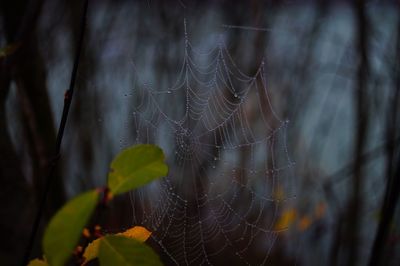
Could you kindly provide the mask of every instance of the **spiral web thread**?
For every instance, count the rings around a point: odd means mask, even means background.
[[[178,77],[173,85],[164,89],[157,89],[145,84],[134,89],[129,98],[130,109],[126,125],[134,128],[124,139],[123,144],[154,143],[163,148],[170,168],[169,175],[131,194],[134,217],[132,223],[146,226],[153,232],[152,238],[159,246],[160,252],[174,265],[211,265],[220,264],[222,258],[229,258],[241,265],[266,265],[276,243],[285,228],[276,228],[276,223],[284,207],[294,199],[293,163],[290,159],[286,145],[286,132],[288,121],[281,120],[272,108],[270,95],[267,88],[265,65],[263,60],[253,75],[244,74],[235,63],[221,34],[213,48],[205,52],[197,50],[189,40],[184,20],[184,54]]]

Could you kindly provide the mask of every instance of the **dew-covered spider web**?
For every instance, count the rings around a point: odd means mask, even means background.
[[[238,66],[229,51],[224,35],[220,35],[212,50],[200,51],[191,42],[187,33],[185,20],[182,48],[183,62],[176,67],[177,80],[163,89],[144,83],[135,87],[129,97],[129,113],[126,125],[134,129],[123,137],[122,144],[127,146],[139,143],[155,143],[164,149],[170,170],[167,176],[131,194],[134,217],[132,224],[145,226],[153,232],[152,239],[166,264],[187,265],[218,265],[229,263],[236,265],[267,265],[282,234],[287,228],[277,227],[277,221],[286,205],[291,203],[295,197],[294,191],[293,164],[289,156],[286,144],[286,131],[289,123],[277,115],[273,107],[273,98],[268,88],[265,62],[261,59],[258,68],[253,74],[244,73]]]

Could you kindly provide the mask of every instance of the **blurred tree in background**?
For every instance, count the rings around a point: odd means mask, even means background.
[[[252,173],[246,171],[254,162],[265,161],[268,169],[274,169],[272,155],[286,145],[291,158],[297,164],[286,163],[293,172],[281,189],[268,181],[257,183],[249,195],[232,188],[228,220],[222,221],[222,228],[227,227],[234,214],[248,223],[241,230],[242,236],[235,233],[210,233],[200,227],[196,236],[201,240],[200,246],[187,242],[185,235],[176,245],[169,225],[176,215],[155,213],[158,227],[151,244],[166,264],[186,264],[204,263],[242,265],[247,261],[251,264],[286,265],[396,265],[400,259],[400,214],[398,204],[400,192],[400,102],[400,14],[398,1],[188,1],[184,0],[162,1],[155,0],[131,1],[89,1],[88,18],[75,92],[67,125],[60,159],[54,157],[56,142],[56,126],[60,122],[64,97],[68,84],[81,28],[80,23],[83,1],[14,0],[1,2],[0,43],[0,195],[0,229],[3,235],[0,251],[0,265],[17,265],[25,252],[34,217],[44,192],[44,180],[52,163],[57,162],[32,258],[41,254],[40,241],[43,228],[51,216],[72,195],[105,182],[108,163],[119,150],[134,143],[155,142],[167,150],[182,152],[159,136],[150,137],[132,111],[150,101],[134,95],[142,88],[170,88],[179,77],[182,61],[196,54],[184,45],[193,45],[205,52],[223,41],[237,68],[249,75],[256,73],[265,64],[264,80],[255,81],[259,89],[266,80],[269,98],[257,93],[248,96],[242,119],[257,129],[264,128],[260,117],[265,116],[271,128],[279,128],[279,121],[273,119],[274,115],[290,120],[285,143],[277,139],[271,150],[260,153],[245,147],[235,150],[235,164],[241,173],[228,179],[251,187]],[[98,218],[106,231],[112,232],[131,227],[132,223],[147,224],[154,203],[147,199],[162,197],[162,190],[151,187],[117,199],[107,210],[110,218]],[[179,191],[167,192],[159,201],[175,199],[175,193],[188,201],[184,216],[199,218],[185,222],[186,229],[199,225],[210,213],[198,210],[202,204],[197,201],[212,185],[202,186],[201,175],[212,176],[213,159],[199,160],[194,176],[197,192],[185,186]],[[172,99],[157,97],[162,113],[151,106],[143,112],[162,134],[164,129],[158,122],[161,116],[172,117],[183,110],[187,96],[183,92]],[[234,242],[241,237],[255,239],[257,234],[246,227],[250,224],[257,229],[260,214],[267,220],[272,216],[276,226],[289,229],[272,236],[266,262],[266,247],[256,241]],[[263,184],[275,200],[294,194],[296,199],[279,209],[259,207],[262,211],[252,211],[253,195]],[[219,158],[219,146],[224,146],[235,133],[219,131],[212,142],[213,148],[207,151],[212,158]],[[238,104],[237,97],[228,93],[229,84],[220,84],[224,92],[218,95],[234,105]],[[180,254],[175,246],[202,251],[198,254]],[[192,149],[203,149],[190,142],[190,138],[179,140]],[[208,63],[206,55],[196,55],[204,63]],[[179,163],[171,151],[170,163]],[[229,58],[210,54],[210,58],[224,58],[226,64]],[[259,101],[261,106],[258,113],[252,109]],[[202,240],[209,233],[214,240]],[[225,247],[228,251],[219,253],[218,248]],[[221,71],[222,81],[229,80]],[[182,176],[191,174],[182,170]],[[207,202],[213,199],[203,196]]]

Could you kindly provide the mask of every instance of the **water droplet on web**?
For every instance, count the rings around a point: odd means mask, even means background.
[[[256,144],[246,138],[242,139],[236,133],[246,135],[253,127],[246,122],[249,110],[240,105],[255,93],[254,102],[263,105],[269,104],[263,90],[251,86],[248,94],[247,84],[238,82],[237,86],[229,85],[230,76],[239,77],[236,71],[229,72],[232,67],[236,68],[226,57],[224,38],[220,40],[216,61],[193,58],[196,54],[186,51],[183,69],[186,73],[185,82],[178,87],[164,87],[162,91],[151,89],[152,84],[144,83],[149,97],[141,97],[140,106],[129,111],[138,110],[130,116],[133,130],[138,129],[136,137],[137,141],[146,142],[154,141],[169,145],[168,154],[173,155],[175,167],[171,167],[171,172],[159,189],[167,196],[160,196],[149,205],[149,213],[144,212],[143,218],[137,220],[160,233],[153,237],[158,243],[171,233],[176,236],[179,243],[183,244],[165,248],[171,251],[178,256],[166,254],[180,264],[190,264],[187,260],[196,256],[198,249],[195,242],[189,242],[186,234],[197,234],[193,237],[199,241],[201,234],[210,235],[218,235],[223,240],[222,232],[209,232],[207,227],[217,225],[220,221],[206,215],[192,215],[192,207],[201,211],[207,208],[211,201],[217,200],[222,207],[224,217],[239,216],[239,220],[225,219],[222,226],[239,224],[240,228],[234,230],[235,239],[247,247],[239,252],[232,251],[231,255],[247,257],[246,251],[257,233],[249,230],[250,226],[260,226],[253,219],[249,219],[240,211],[236,212],[235,202],[242,197],[239,188],[244,188],[250,192],[252,198],[243,202],[243,206],[252,207],[252,212],[264,215],[264,198],[254,194],[255,187],[241,184],[240,178],[250,172],[252,181],[258,176],[263,183],[264,175],[256,176],[266,171],[268,179],[275,176],[270,169],[259,168],[258,160],[267,162],[269,155],[267,150],[255,161],[256,153],[252,150],[249,166],[241,166],[236,159],[236,153],[240,153],[243,147],[254,148]],[[176,184],[169,184],[170,177],[178,183],[185,178],[181,173],[193,165],[197,170],[199,161],[205,163],[204,168],[215,174],[206,173],[203,180],[210,188],[204,191],[200,202],[194,205],[191,193],[195,193],[188,185],[183,192]],[[154,94],[168,102],[169,98],[178,96],[183,98],[186,91],[186,101],[176,106],[165,106],[166,109],[175,108],[180,110],[177,118],[174,111],[168,112],[152,98]],[[213,62],[209,70],[207,65],[207,75],[200,75],[201,85],[197,84],[189,68],[196,68],[203,63]],[[252,77],[247,78],[260,82],[260,86],[265,86],[263,73],[259,71]],[[268,137],[269,133],[262,131],[263,135],[259,142],[263,144],[275,143],[274,139]],[[227,84],[228,97],[220,97],[219,90],[222,84]],[[176,226],[164,227],[164,220],[167,216],[171,222],[178,217]],[[199,259],[206,264],[208,255],[206,250]],[[122,142],[126,147],[131,141],[129,137],[124,137]],[[228,74],[221,73],[222,64],[225,65]],[[241,114],[237,115],[232,106],[240,108]],[[172,138],[162,139],[166,132]],[[281,119],[282,127],[286,127],[285,120]],[[180,112],[184,113],[185,109],[187,113],[181,118]],[[259,105],[254,104],[254,108],[262,109]],[[178,226],[182,231],[174,233]],[[216,210],[215,216],[219,216],[220,211]],[[195,133],[191,136],[190,131],[195,129]],[[184,200],[186,194],[191,200]],[[203,83],[206,91],[202,93]],[[196,89],[191,90],[194,82]],[[128,91],[126,96],[132,95]],[[196,63],[191,65],[190,60]],[[203,244],[208,241],[204,238]],[[203,147],[202,142],[207,145]],[[254,221],[255,225],[249,223]]]

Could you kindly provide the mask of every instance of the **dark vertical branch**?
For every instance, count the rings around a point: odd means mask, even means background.
[[[30,221],[33,216],[36,202],[32,195],[43,192],[43,178],[48,169],[47,163],[55,143],[55,131],[50,104],[46,87],[46,75],[45,64],[41,56],[36,32],[36,25],[41,13],[43,0],[16,0],[14,1],[1,1],[1,6],[4,34],[3,38],[11,45],[17,45],[16,51],[8,56],[1,59],[0,75],[1,83],[1,133],[0,164],[2,180],[6,185],[0,189],[1,199],[2,221],[0,227],[5,234],[5,248],[1,248],[0,261],[7,265],[15,265],[23,255],[24,250],[19,247],[28,239],[30,229],[25,227],[26,221]],[[15,151],[8,132],[7,119],[4,106],[11,82],[15,82],[17,89],[19,101],[18,107],[13,110],[14,116],[21,115],[25,135],[21,143],[15,144],[20,147],[28,146],[27,151],[31,155],[29,163],[32,168],[32,180],[35,185],[35,192],[31,188],[22,172],[25,163]],[[46,206],[46,210],[54,209],[63,201],[63,186],[60,178],[51,194],[52,202]]]
[[[378,265],[382,264],[382,260],[388,237],[390,231],[390,227],[399,198],[400,194],[400,157],[398,147],[393,145],[388,144],[386,147],[387,164],[386,165],[386,174],[387,180],[384,197],[381,209],[381,218],[374,241],[369,263],[370,266]],[[389,111],[386,129],[386,136],[389,140],[397,137],[399,131],[400,93],[400,16],[398,19],[396,53],[393,72],[393,85],[394,83],[393,95],[390,99]]]
[[[32,163],[33,175],[33,180],[35,185],[36,201],[39,202],[44,190],[44,177],[47,173],[49,165],[49,159],[52,155],[56,137],[56,133],[50,103],[50,101],[46,86],[46,74],[45,63],[40,54],[38,42],[36,36],[31,36],[29,43],[25,44],[18,54],[15,67],[14,81],[16,81],[19,104],[21,108],[21,115],[24,127],[25,138]],[[59,207],[65,199],[65,196],[62,179],[59,177],[51,193],[52,202],[46,206],[46,214],[49,214]],[[55,175],[62,176],[58,168]]]
[[[367,85],[367,80],[369,67],[368,56],[368,49],[367,18],[365,8],[365,2],[362,0],[357,0],[355,8],[356,28],[357,35],[356,44],[356,48],[359,53],[358,68],[354,99],[355,99],[356,128],[355,135],[355,149],[354,154],[355,158],[353,182],[349,205],[349,212],[348,216],[349,220],[347,229],[348,243],[348,256],[347,265],[356,265],[358,258],[358,253],[359,233],[361,210],[363,206],[362,202],[363,174],[363,152],[367,141],[368,119],[368,107],[367,98],[368,94]]]
[[[66,124],[70,107],[72,100],[76,78],[77,73],[83,44],[83,39],[84,35],[87,16],[88,0],[85,0],[81,20],[81,30],[77,45],[76,53],[73,66],[69,88],[66,92],[64,96],[64,106],[61,120],[56,140],[55,155],[54,159],[50,166],[49,173],[45,179],[45,183],[44,192],[33,224],[31,233],[24,257],[23,261],[23,265],[26,265],[29,260],[31,254],[35,239],[46,202],[47,196],[49,192],[53,178],[53,174],[56,168],[57,162],[60,156],[60,150]]]
[[[39,195],[43,194],[44,184],[43,178],[46,174],[48,170],[48,160],[52,155],[56,137],[56,133],[51,110],[50,102],[46,86],[46,72],[45,63],[41,55],[39,47],[39,42],[36,32],[36,25],[41,13],[43,1],[39,0],[18,0],[14,1],[5,1],[2,4],[4,31],[7,42],[19,44],[19,49],[7,60],[10,73],[10,77],[15,83],[17,88],[20,111],[18,114],[21,117],[24,130],[24,141],[23,145],[28,147],[27,150],[30,156],[30,162],[32,169],[32,179],[35,186],[36,202],[40,200]],[[58,208],[64,200],[64,191],[61,177],[58,179],[51,194],[53,200],[47,207],[48,213]],[[61,175],[58,170],[56,175]]]

